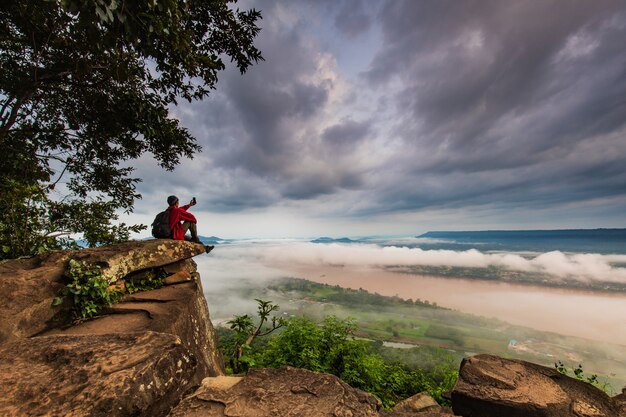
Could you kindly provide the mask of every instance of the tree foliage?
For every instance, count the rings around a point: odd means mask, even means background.
[[[3,258],[32,254],[59,245],[59,237],[82,232],[90,245],[126,239],[130,232],[140,230],[141,226],[112,225],[119,210],[130,212],[138,195],[130,161],[148,152],[165,170],[172,170],[182,157],[190,157],[201,149],[188,131],[169,115],[168,108],[181,99],[189,101],[205,98],[216,85],[219,72],[225,69],[224,59],[230,59],[242,73],[263,57],[252,43],[260,30],[256,23],[261,18],[259,11],[232,9],[230,0],[160,0],[146,1],[92,0],[8,0],[0,4],[0,148],[4,154],[0,161],[0,241]]]
[[[258,324],[254,325],[254,319],[247,314],[235,317],[227,322],[230,326],[230,329],[234,331],[234,336],[228,353],[229,362],[232,372],[237,373],[247,370],[250,363],[249,358],[245,354],[250,350],[252,342],[257,338],[265,336],[284,326],[286,322],[283,318],[276,316],[271,316],[272,313],[279,310],[279,306],[272,302],[259,299],[255,299],[258,304],[257,314],[258,318]]]
[[[376,395],[388,409],[401,400],[425,390],[442,403],[446,402],[442,396],[443,392],[451,390],[458,376],[455,366],[445,363],[427,372],[419,369],[411,369],[399,362],[391,363],[386,361],[372,349],[372,345],[369,341],[355,339],[353,335],[356,329],[355,321],[338,319],[334,316],[326,316],[320,325],[305,317],[289,318],[285,327],[262,346],[252,346],[246,354],[245,363],[251,367],[281,367],[287,365],[336,375],[350,385]],[[221,335],[221,345],[224,346],[224,339],[232,339],[225,335]],[[225,344],[232,345],[232,341]]]

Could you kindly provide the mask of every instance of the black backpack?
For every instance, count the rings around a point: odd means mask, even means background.
[[[170,210],[166,210],[157,214],[152,224],[152,235],[156,238],[171,238],[172,232],[169,226]]]

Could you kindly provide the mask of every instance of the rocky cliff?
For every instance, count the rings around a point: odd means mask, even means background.
[[[28,259],[0,263],[0,291],[6,301],[0,304],[0,415],[63,415],[82,416],[143,415],[148,416],[165,415],[186,394],[190,393],[207,377],[224,375],[224,367],[195,264],[191,258],[205,252],[204,245],[168,240],[149,240],[76,251],[54,252]],[[64,276],[70,259],[78,260],[87,265],[99,266],[105,279],[112,285],[123,286],[126,278],[142,272],[160,268],[168,274],[163,288],[127,295],[120,302],[105,310],[96,318],[69,326],[64,312],[68,307],[66,302],[53,308],[53,300],[58,297],[67,280]]]
[[[451,394],[453,409],[441,408],[426,394],[419,394],[401,403],[392,411],[380,410],[380,404],[374,396],[352,388],[334,376],[293,368],[252,370],[244,377],[224,377],[224,367],[193,257],[204,253],[203,245],[169,240],[150,240],[77,251],[58,251],[31,258],[0,263],[0,289],[4,302],[0,304],[0,416],[52,415],[57,416],[386,416],[394,417],[460,415],[467,417],[515,416],[626,417],[626,394],[612,398],[591,386],[561,375],[551,369],[528,363],[481,355],[466,359],[462,364],[458,383]],[[67,283],[69,259],[99,268],[109,288],[122,288],[132,280],[155,271],[167,275],[161,288],[126,295],[120,302],[101,311],[98,317],[69,325],[67,315],[70,304],[54,302]]]

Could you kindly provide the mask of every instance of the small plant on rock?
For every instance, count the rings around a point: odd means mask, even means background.
[[[72,314],[74,321],[81,321],[96,316],[104,306],[109,306],[121,300],[123,293],[121,290],[110,286],[108,282],[103,278],[100,266],[90,266],[75,260],[70,260],[68,269],[66,275],[70,281],[63,289],[61,293],[62,297],[56,297],[52,305],[59,305],[63,301],[63,297],[69,297],[73,304]]]
[[[578,368],[572,368],[574,378],[580,381],[586,382],[593,385],[602,390],[608,394],[613,393],[614,389],[608,382],[599,380],[597,375],[593,374],[589,376],[585,374],[583,369],[582,364],[578,364]],[[568,375],[568,370],[563,362],[559,360],[555,364],[555,369],[560,373],[564,375]]]
[[[129,295],[137,292],[146,291],[157,289],[162,287],[164,283],[164,278],[168,275],[161,269],[156,270],[151,270],[136,276],[126,279],[125,284],[126,291]]]

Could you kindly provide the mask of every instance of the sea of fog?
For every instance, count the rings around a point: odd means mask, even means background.
[[[241,298],[236,290],[283,277],[294,277],[351,288],[360,288],[386,295],[425,300],[450,308],[487,317],[495,317],[510,323],[561,334],[626,345],[626,293],[589,291],[522,284],[511,281],[465,279],[461,276],[456,277],[397,272],[398,268],[448,267],[469,270],[473,268],[493,268],[497,271],[536,274],[547,280],[574,280],[587,283],[598,281],[626,285],[626,234],[619,235],[609,243],[595,235],[587,237],[593,244],[583,245],[585,237],[563,236],[533,246],[532,240],[542,238],[531,234],[529,239],[513,239],[509,236],[471,236],[465,231],[465,236],[445,236],[430,234],[414,237],[348,239],[284,240],[244,240],[220,241],[210,255],[196,258],[207,298],[214,318],[254,311],[255,300]],[[585,251],[585,246],[596,250]]]

